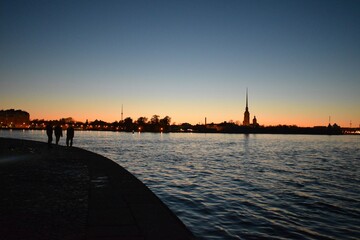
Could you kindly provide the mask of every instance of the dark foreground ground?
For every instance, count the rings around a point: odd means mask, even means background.
[[[0,239],[7,239],[134,239],[194,239],[193,235],[177,217],[140,181],[122,167],[110,160],[99,155],[77,148],[69,148],[58,146],[48,149],[46,143],[22,140],[0,138]]]

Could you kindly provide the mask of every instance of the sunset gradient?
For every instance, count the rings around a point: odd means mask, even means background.
[[[351,121],[354,127],[359,127],[360,121],[360,1],[148,1],[6,1],[0,1],[0,109],[21,109],[29,112],[31,119],[57,119],[70,116],[79,121],[100,119],[108,122],[119,121],[121,117],[121,105],[124,105],[124,117],[136,118],[143,116],[150,118],[154,114],[171,117],[173,122],[204,123],[205,116],[208,122],[238,121],[242,123],[245,106],[246,87],[249,89],[249,104],[250,120],[255,115],[261,125],[274,125],[283,124],[303,126],[327,125],[331,115],[331,122],[347,127]]]

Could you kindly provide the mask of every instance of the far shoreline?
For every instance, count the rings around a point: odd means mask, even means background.
[[[270,134],[279,135],[360,135],[360,129],[355,128],[351,129],[347,128],[340,128],[339,130],[335,131],[326,127],[287,127],[270,127],[248,128],[243,128],[239,130],[235,131],[215,131],[211,129],[209,130],[204,129],[203,131],[189,129],[181,131],[177,130],[177,131],[139,131],[128,131],[112,129],[87,129],[75,128],[75,131],[90,132],[108,132],[131,133],[135,134],[142,133],[149,133],[160,134],[175,133],[208,134],[261,134],[272,135]],[[44,128],[0,128],[0,130],[9,131],[44,131]]]

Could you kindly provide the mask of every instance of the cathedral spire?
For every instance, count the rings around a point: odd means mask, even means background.
[[[246,111],[248,111],[248,87],[246,90]]]
[[[249,126],[250,124],[250,114],[248,110],[248,87],[246,90],[246,106],[245,110],[244,115],[243,125],[245,126]]]

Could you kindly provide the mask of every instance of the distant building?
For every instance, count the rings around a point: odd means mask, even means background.
[[[250,114],[248,110],[248,89],[246,92],[246,106],[245,110],[244,115],[243,125],[245,126],[249,126],[250,124]]]
[[[20,110],[8,109],[10,110],[0,110],[0,119],[1,127],[6,127],[17,128],[28,127],[28,126],[30,122],[30,115],[28,112]]]
[[[256,116],[254,116],[253,121],[253,126],[257,126],[258,125],[257,121]]]

